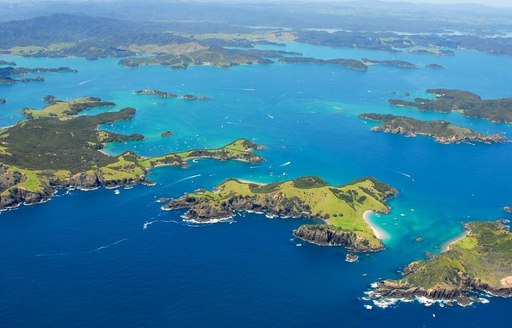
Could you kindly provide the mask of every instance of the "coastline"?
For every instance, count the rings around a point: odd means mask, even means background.
[[[382,229],[378,227],[371,221],[370,216],[373,212],[372,210],[368,210],[363,213],[363,218],[364,220],[372,230],[375,236],[380,240],[388,239],[390,237],[389,234]]]
[[[449,251],[451,248],[451,246],[464,238],[468,236],[468,231],[464,231],[462,234],[446,242],[441,248],[443,252]]]

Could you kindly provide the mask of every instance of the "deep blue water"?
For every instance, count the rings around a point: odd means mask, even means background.
[[[424,65],[435,62],[446,66],[447,70],[409,70],[373,65],[368,72],[355,72],[340,67],[305,64],[237,67],[229,70],[207,67],[172,70],[160,67],[122,68],[114,58],[90,62],[80,59],[34,59],[7,57],[26,67],[70,66],[79,70],[78,74],[45,74],[46,82],[0,87],[0,96],[9,102],[0,106],[0,126],[8,126],[23,118],[19,110],[26,106],[43,107],[42,97],[50,93],[62,99],[93,95],[118,103],[117,109],[131,105],[139,110],[133,121],[116,123],[103,128],[122,133],[143,132],[147,141],[108,145],[107,151],[116,154],[129,149],[143,155],[157,155],[176,150],[200,147],[217,147],[243,136],[266,146],[264,166],[254,168],[243,163],[202,160],[186,169],[167,167],[154,170],[149,177],[158,184],[153,187],[136,187],[116,195],[111,190],[73,191],[44,204],[1,213],[0,218],[0,327],[85,327],[96,326],[123,327],[192,327],[207,326],[274,327],[342,326],[419,327],[478,326],[509,327],[511,300],[492,299],[490,304],[459,308],[426,307],[417,303],[401,304],[392,308],[366,310],[361,299],[371,283],[381,278],[398,277],[397,271],[412,260],[423,258],[425,251],[438,252],[440,246],[461,233],[461,222],[472,220],[494,220],[506,216],[501,208],[512,202],[512,145],[440,145],[425,137],[409,138],[372,132],[369,125],[356,117],[363,112],[403,113],[422,119],[443,119],[484,132],[512,133],[512,126],[462,117],[458,114],[420,113],[414,110],[387,106],[387,99],[409,92],[414,96],[424,95],[424,89],[438,87],[472,90],[484,97],[512,97],[512,58],[462,51],[451,57],[326,48],[290,43],[286,49],[322,58],[342,58],[401,59]],[[162,212],[156,198],[175,197],[199,187],[210,188],[230,177],[270,182],[305,175],[320,175],[332,184],[342,184],[363,176],[374,176],[400,189],[400,195],[391,202],[392,214],[372,217],[388,234],[386,251],[363,257],[357,264],[344,262],[345,250],[307,245],[298,248],[291,232],[305,221],[270,219],[254,215],[236,218],[234,223],[195,226],[182,223],[179,212]],[[196,102],[133,95],[132,91],[148,87],[182,94],[189,93],[210,96],[212,101]],[[160,134],[169,129],[177,135],[161,139]],[[100,112],[107,109],[94,109],[85,114]],[[421,243],[414,241],[419,235],[425,239]],[[201,174],[195,179],[179,180]]]

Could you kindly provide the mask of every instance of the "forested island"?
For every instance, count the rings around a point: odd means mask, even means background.
[[[408,265],[405,269],[402,278],[397,280],[385,280],[378,283],[369,296],[375,300],[412,300],[423,297],[433,301],[441,301],[466,305],[476,302],[483,302],[479,293],[501,297],[512,297],[512,236],[508,227],[499,222],[472,222],[465,225],[466,231],[465,236],[449,245],[446,251],[427,260],[414,262]]]
[[[496,143],[502,143],[508,141],[505,137],[499,134],[487,135],[480,133],[470,129],[461,127],[442,120],[432,121],[425,121],[417,120],[413,118],[404,116],[397,116],[389,114],[383,114],[370,113],[358,115],[362,119],[381,122],[382,125],[373,127],[371,131],[380,131],[388,133],[402,134],[411,137],[418,135],[424,135],[434,138],[436,142],[445,144],[469,142]]]
[[[444,89],[428,89],[426,92],[431,94],[436,97],[434,99],[422,98],[417,98],[413,101],[394,99],[390,99],[389,103],[394,106],[409,107],[415,108],[421,111],[434,111],[446,113],[453,112],[459,112],[463,115],[469,117],[486,119],[496,123],[512,123],[512,98],[490,99],[483,99],[478,95],[468,91]]]
[[[263,161],[262,157],[251,151],[263,148],[245,139],[239,139],[221,148],[211,149],[190,150],[153,157],[143,157],[129,151],[117,156],[111,156],[101,151],[105,143],[114,142],[139,141],[145,139],[141,134],[124,135],[98,130],[98,126],[105,123],[131,119],[136,111],[132,108],[125,108],[116,112],[107,112],[96,115],[75,116],[79,112],[89,108],[101,106],[112,106],[116,104],[92,97],[87,97],[65,102],[56,100],[51,96],[45,98],[51,103],[42,110],[24,109],[28,119],[0,131],[0,209],[5,209],[25,204],[32,204],[49,200],[58,189],[93,189],[103,186],[110,188],[138,184],[149,184],[146,175],[149,169],[160,165],[186,166],[187,160],[195,158],[211,158],[221,160],[236,160],[254,163]]]
[[[20,78],[17,77],[30,74],[53,73],[75,73],[78,71],[68,67],[50,68],[36,68],[14,67],[10,66],[6,67],[0,68],[0,85],[12,85],[16,83],[24,82],[39,81],[44,81],[44,78],[39,76],[36,77]]]
[[[358,60],[352,59],[330,59],[326,60],[309,57],[283,57],[278,60],[279,63],[304,63],[325,64],[336,65],[355,70],[362,71],[368,71],[368,66],[364,63]]]
[[[294,232],[295,236],[308,242],[326,246],[344,246],[355,251],[375,251],[384,248],[382,243],[364,217],[366,211],[372,211],[386,213],[390,210],[386,204],[387,200],[397,194],[397,190],[372,178],[361,179],[342,186],[332,186],[318,177],[301,177],[294,180],[267,184],[261,184],[231,179],[217,186],[214,191],[200,190],[172,200],[161,208],[165,210],[188,209],[184,216],[185,220],[197,222],[215,222],[229,218],[240,212],[253,212],[265,214],[270,217],[293,218],[303,217],[317,220],[321,224],[309,224],[301,226]]]
[[[133,68],[148,65],[159,65],[166,66],[177,69],[184,69],[192,65],[199,66],[205,65],[226,68],[240,65],[263,64],[270,64],[274,62],[268,58],[281,58],[285,54],[294,54],[282,51],[249,49],[248,50],[230,49],[214,46],[210,47],[183,53],[174,53],[170,52],[147,57],[130,57],[121,59],[119,63],[124,66]]]
[[[418,66],[412,63],[406,62],[407,61],[395,60],[373,60],[366,58],[362,58],[361,61],[366,65],[378,65],[391,66],[400,68],[411,69],[418,68]]]

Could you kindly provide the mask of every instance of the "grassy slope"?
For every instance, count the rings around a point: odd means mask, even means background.
[[[6,195],[17,188],[35,192],[40,192],[50,185],[67,180],[74,174],[83,173],[92,174],[96,171],[100,171],[105,181],[113,183],[135,181],[142,179],[149,169],[157,165],[183,165],[185,161],[193,157],[212,157],[222,159],[242,159],[252,156],[251,150],[258,146],[243,138],[221,148],[210,150],[200,150],[172,153],[163,156],[148,158],[139,156],[131,152],[127,152],[115,157],[100,152],[103,143],[142,139],[141,135],[126,136],[97,130],[99,125],[108,122],[130,119],[135,115],[135,109],[127,108],[117,112],[107,112],[92,116],[74,116],[78,112],[87,108],[112,104],[97,98],[86,97],[66,102],[57,102],[48,106],[42,110],[27,110],[26,113],[31,119],[20,122],[14,126],[0,131],[0,163],[7,165],[10,171],[20,172],[24,177],[21,182],[3,191],[1,195]]]
[[[206,197],[217,203],[227,202],[232,196],[251,196],[256,197],[255,203],[262,202],[263,197],[271,197],[279,193],[290,199],[296,197],[310,206],[312,217],[324,219],[328,223],[348,232],[355,232],[359,235],[369,240],[372,244],[379,245],[380,241],[375,237],[372,230],[363,219],[363,213],[368,210],[380,212],[385,212],[389,209],[384,202],[383,193],[379,190],[376,182],[372,179],[363,179],[347,185],[336,187],[330,186],[318,178],[305,178],[262,186],[235,180],[229,180],[219,186],[215,192],[208,191],[198,194],[190,194],[184,197],[193,197],[197,198]],[[312,187],[299,184],[304,179],[314,179],[318,182]]]

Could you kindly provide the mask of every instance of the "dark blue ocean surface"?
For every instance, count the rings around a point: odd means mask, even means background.
[[[304,64],[236,67],[228,70],[207,67],[173,70],[160,67],[123,68],[113,59],[90,62],[80,59],[34,59],[5,57],[21,66],[36,67],[70,66],[79,70],[78,74],[47,74],[45,82],[0,87],[0,97],[8,99],[0,108],[0,125],[8,126],[23,118],[19,110],[26,106],[43,107],[42,97],[50,93],[61,99],[94,96],[117,102],[115,110],[129,105],[138,109],[135,119],[102,127],[120,133],[142,132],[148,140],[107,146],[112,155],[129,149],[146,156],[199,147],[217,147],[243,136],[269,147],[260,153],[267,159],[262,165],[201,160],[186,169],[165,167],[152,170],[150,177],[157,184],[152,187],[139,186],[116,194],[111,190],[63,192],[48,203],[3,212],[0,216],[0,326],[5,327],[304,327],[318,326],[375,327],[509,327],[511,300],[490,299],[491,303],[467,307],[429,307],[416,303],[404,303],[385,309],[365,309],[364,294],[377,279],[399,277],[398,270],[411,261],[423,258],[426,251],[439,252],[443,244],[461,234],[461,222],[496,219],[507,216],[501,208],[512,202],[512,144],[488,145],[441,145],[426,137],[409,138],[373,132],[357,115],[364,112],[401,113],[421,119],[443,119],[483,132],[512,134],[512,126],[467,118],[458,114],[420,113],[413,109],[388,107],[387,98],[423,95],[426,88],[443,87],[471,90],[485,97],[512,97],[512,58],[461,50],[449,57],[324,48],[290,43],[287,49],[322,58],[343,58],[400,59],[423,65],[435,62],[447,67],[443,70],[420,69],[410,70],[373,65],[368,72],[357,72],[334,66]],[[235,218],[233,222],[201,225],[183,223],[178,212],[161,212],[157,198],[178,196],[198,188],[210,188],[230,177],[270,183],[303,175],[320,175],[332,184],[342,184],[364,176],[373,176],[398,188],[401,194],[390,202],[393,211],[388,215],[373,215],[373,221],[388,234],[385,251],[361,257],[358,263],[346,263],[344,249],[312,246],[293,239],[292,232],[305,221],[294,219],[269,219],[254,214]],[[211,101],[195,102],[134,95],[133,90],[152,88],[182,94],[191,93],[211,97]],[[167,129],[176,133],[172,138],[159,137]],[[84,114],[97,113],[106,109],[93,109]]]

